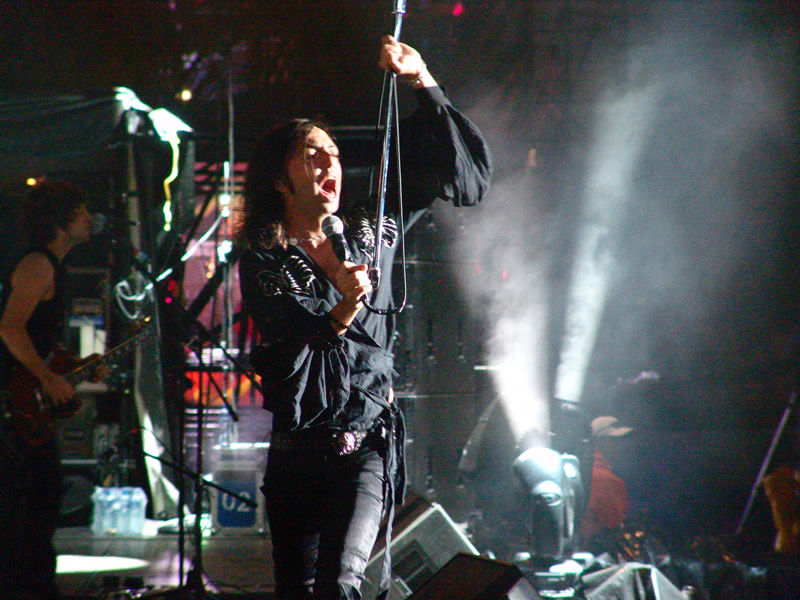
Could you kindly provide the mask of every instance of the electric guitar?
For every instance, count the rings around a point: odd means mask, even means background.
[[[65,403],[55,404],[42,392],[38,379],[18,364],[13,371],[8,385],[3,394],[5,398],[5,416],[14,434],[31,446],[41,446],[54,435],[56,419],[72,417],[80,407],[80,401],[75,398]],[[77,362],[74,355],[60,348],[53,352],[47,361],[49,368],[64,377],[73,387],[81,382],[92,378],[97,367],[106,362],[121,357],[136,348],[151,327],[142,328],[133,336],[102,355],[85,362]]]

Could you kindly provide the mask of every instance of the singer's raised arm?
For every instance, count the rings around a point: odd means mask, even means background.
[[[404,204],[409,212],[424,208],[437,198],[451,202],[458,207],[478,204],[488,192],[492,173],[492,159],[490,150],[478,128],[450,102],[420,54],[413,48],[397,41],[391,36],[384,36],[379,63],[382,68],[395,71],[399,80],[414,88],[417,105],[416,111],[400,124],[399,132]]]
[[[417,110],[401,124],[400,132],[403,196],[409,211],[427,207],[435,198],[451,202],[456,206],[471,206],[482,202],[489,190],[492,172],[492,158],[490,150],[480,131],[467,117],[454,107],[439,86],[416,89]]]

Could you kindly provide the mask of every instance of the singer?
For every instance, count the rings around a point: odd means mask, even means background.
[[[343,179],[338,148],[324,124],[299,118],[271,129],[259,142],[249,162],[239,235],[244,251],[240,261],[240,279],[245,306],[254,321],[259,339],[250,359],[261,379],[265,408],[273,413],[272,434],[264,485],[275,569],[277,599],[358,599],[366,567],[384,515],[391,522],[394,504],[402,502],[405,484],[403,419],[392,393],[394,318],[364,309],[364,297],[371,297],[375,307],[391,306],[391,271],[398,230],[388,203],[382,242],[382,283],[374,295],[367,267],[375,247],[373,217],[365,203],[344,215],[344,234],[337,216]],[[400,126],[403,190],[407,227],[438,197],[460,207],[478,204],[487,193],[492,169],[490,152],[479,130],[449,102],[416,50],[386,35],[382,40],[379,65],[414,88],[418,108]],[[386,552],[380,589],[388,589],[390,552]]]

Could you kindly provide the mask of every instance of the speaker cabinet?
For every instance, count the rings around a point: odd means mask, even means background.
[[[619,598],[640,598],[644,600],[684,600],[688,597],[680,590],[664,575],[651,565],[633,562],[629,562],[622,565],[610,567],[584,575],[582,579],[584,586],[584,595],[587,600],[609,600]]]
[[[408,600],[540,600],[541,598],[534,587],[523,575],[519,568],[514,565],[488,559],[483,557],[460,553],[454,557],[432,578],[410,596]]]
[[[479,554],[476,549],[440,505],[410,491],[406,504],[399,508],[395,517],[391,544],[392,574],[388,600],[398,600],[406,598],[419,588],[458,553]],[[373,597],[377,594],[385,551],[385,530],[382,529],[365,573],[365,580],[361,589],[363,598]]]
[[[93,506],[92,495],[96,486],[102,485],[98,478],[97,459],[62,459],[63,494],[58,523],[58,527],[88,526],[91,521]]]

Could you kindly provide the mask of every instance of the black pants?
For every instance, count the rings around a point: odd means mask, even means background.
[[[273,547],[277,600],[357,600],[361,598],[359,590],[372,549],[377,537],[384,508],[384,458],[374,449],[364,447],[349,456],[339,456],[334,452],[318,452],[301,449],[270,449],[263,490],[266,498],[267,511]]]
[[[63,490],[60,458],[55,438],[40,446],[28,446],[23,442],[18,442],[1,433],[5,443],[0,443],[0,597],[12,599],[48,600],[58,597],[55,581],[56,565],[56,555],[53,542],[59,516]]]

